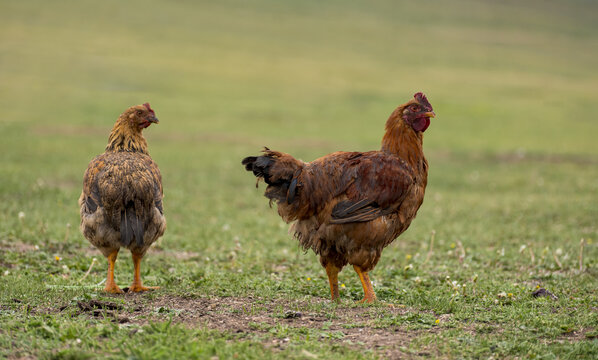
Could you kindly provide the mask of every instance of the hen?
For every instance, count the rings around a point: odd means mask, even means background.
[[[141,131],[158,121],[149,103],[131,107],[120,115],[112,130],[104,153],[96,157],[90,163],[83,178],[83,190],[79,200],[81,220],[80,229],[84,236],[107,257],[109,264],[105,291],[112,293],[123,293],[114,280],[114,270],[116,258],[121,247],[127,248],[131,251],[134,264],[134,280],[128,291],[138,292],[152,289],[143,286],[140,276],[140,262],[151,244],[164,234],[166,225],[162,203],[163,194],[160,171],[148,153],[147,143]]]
[[[376,298],[368,273],[376,266],[383,249],[408,228],[423,201],[427,180],[428,165],[422,150],[423,133],[428,127],[435,114],[424,93],[416,93],[413,99],[397,108],[390,116],[386,123],[386,131],[382,140],[381,150],[365,152],[336,152],[307,163],[296,159],[287,154],[265,148],[262,155],[243,159],[241,163],[259,179],[264,179],[267,185],[265,197],[277,202],[279,215],[287,222],[293,222],[290,229],[305,250],[311,249],[320,256],[320,261],[328,276],[332,300],[339,299],[338,274],[345,265],[351,264],[359,276],[364,290],[364,302],[374,302]]]

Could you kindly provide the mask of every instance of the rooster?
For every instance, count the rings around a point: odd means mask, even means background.
[[[114,280],[114,269],[117,256],[121,247],[127,248],[131,251],[134,264],[134,280],[128,291],[137,292],[155,289],[143,286],[140,274],[140,262],[151,244],[164,234],[166,225],[162,203],[163,193],[160,171],[148,153],[147,143],[141,131],[159,120],[148,103],[129,108],[119,116],[112,130],[104,153],[94,158],[89,164],[83,179],[83,190],[79,200],[81,222],[80,229],[84,236],[107,257],[109,264],[105,291],[111,293],[123,293]]]
[[[368,273],[375,267],[381,255],[382,250],[408,228],[423,201],[427,180],[428,164],[422,149],[423,134],[430,124],[430,118],[436,116],[424,93],[416,93],[412,99],[395,110],[386,122],[386,131],[382,140],[381,150],[365,152],[336,152],[307,163],[296,159],[287,154],[265,148],[262,155],[246,157],[242,161],[245,169],[266,182],[265,196],[278,204],[278,214],[288,223],[292,223],[290,231],[305,250],[311,249],[318,255],[328,277],[332,300],[339,300],[338,274],[346,264],[351,264],[359,276],[364,292],[363,302],[373,303],[376,299]]]

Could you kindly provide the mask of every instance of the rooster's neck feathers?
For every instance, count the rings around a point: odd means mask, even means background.
[[[136,152],[145,154],[149,154],[146,141],[142,134],[141,130],[136,128],[130,123],[128,119],[121,116],[115,124],[110,134],[107,146],[105,150],[108,152],[119,152],[123,151],[130,152]]]
[[[395,155],[404,160],[415,169],[421,168],[421,164],[425,161],[423,150],[423,133],[414,131],[401,117],[403,107],[398,107],[389,118],[386,124],[386,131],[382,140],[381,151]]]

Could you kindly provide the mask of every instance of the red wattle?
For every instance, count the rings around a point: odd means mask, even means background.
[[[429,127],[430,123],[430,118],[428,117],[421,117],[415,119],[412,124],[412,127],[417,131],[423,132]]]

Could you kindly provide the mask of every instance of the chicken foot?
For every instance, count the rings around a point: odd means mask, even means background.
[[[117,285],[114,280],[114,274],[115,264],[118,254],[119,248],[108,255],[107,257],[109,265],[108,270],[105,288],[104,287],[104,291],[115,294],[122,294],[123,292]]]
[[[141,292],[150,290],[159,289],[159,287],[149,287],[143,286],[142,281],[140,275],[140,265],[143,255],[132,253],[132,257],[134,265],[134,278],[133,282],[129,288],[129,292]]]
[[[364,298],[359,302],[364,303],[371,303],[376,301],[376,296],[373,289],[368,273],[364,271],[357,265],[353,265],[355,271],[356,271],[360,278],[364,292]]]

